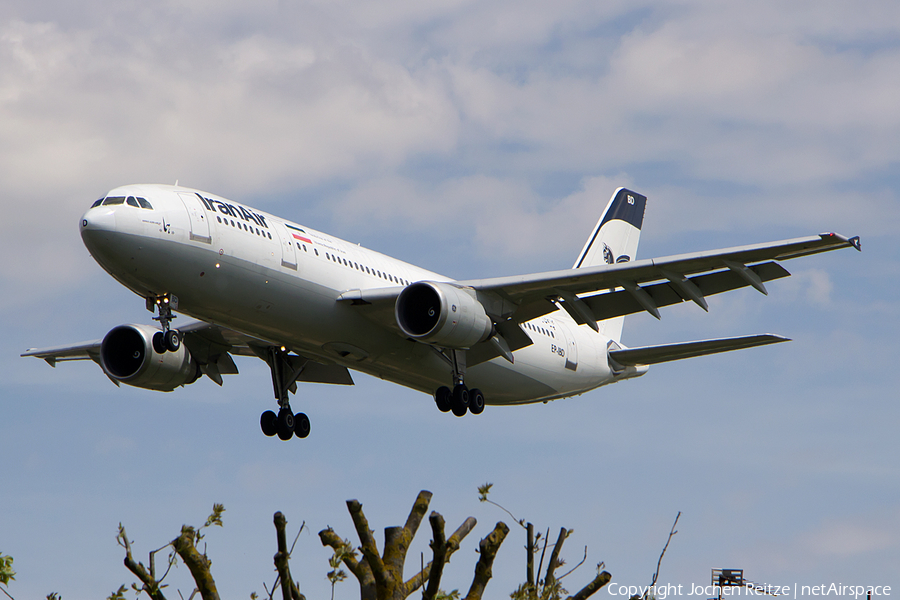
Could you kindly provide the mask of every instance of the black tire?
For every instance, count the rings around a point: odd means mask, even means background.
[[[294,428],[293,428],[295,436],[299,438],[306,438],[310,432],[310,423],[309,419],[305,413],[298,413],[294,415]]]
[[[269,410],[262,413],[260,420],[261,429],[266,436],[271,437],[277,434],[277,416],[274,411]]]
[[[165,339],[165,337],[162,331],[159,331],[154,334],[152,338],[152,346],[155,352],[159,354],[164,354],[167,350]]]
[[[169,330],[164,334],[165,344],[168,351],[174,352],[178,351],[181,345],[181,338],[180,333],[176,330]]]
[[[441,386],[435,391],[434,397],[437,407],[442,412],[449,412],[451,409],[451,390],[446,386]]]
[[[454,415],[458,417],[461,417],[465,415],[468,409],[469,401],[469,392],[467,387],[463,384],[459,384],[454,387],[451,400],[451,409]]]
[[[293,435],[294,421],[294,417],[291,411],[287,409],[281,409],[278,414],[276,420],[277,434],[280,439],[285,441],[290,439]]]
[[[469,403],[468,410],[473,414],[477,415],[482,413],[484,409],[485,403],[484,394],[477,388],[469,391]]]

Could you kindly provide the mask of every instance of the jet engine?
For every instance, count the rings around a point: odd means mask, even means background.
[[[196,381],[201,375],[199,365],[192,357],[183,343],[177,351],[160,354],[154,350],[152,341],[154,334],[159,333],[158,329],[146,325],[132,324],[115,327],[103,338],[100,351],[100,363],[105,373],[115,381],[141,388],[162,391],[172,391],[176,388]]]
[[[475,297],[473,292],[446,283],[432,282],[418,282],[409,286],[401,292],[397,299],[395,307],[395,315],[398,325],[404,333],[413,339],[443,347],[460,349],[469,348],[486,339],[492,334],[493,326],[482,305]]]

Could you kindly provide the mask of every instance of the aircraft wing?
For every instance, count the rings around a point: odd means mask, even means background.
[[[183,343],[200,365],[202,372],[219,385],[223,383],[221,374],[239,374],[231,355],[256,356],[267,361],[267,349],[272,343],[221,326],[200,321],[193,321],[177,329],[182,333]],[[289,355],[291,366],[301,372],[296,381],[353,385],[352,377],[346,368],[336,364],[324,364],[303,356]],[[71,345],[29,350],[20,355],[40,358],[55,367],[58,362],[90,359],[100,365],[101,339]]]
[[[794,258],[847,247],[860,248],[859,237],[849,238],[833,233],[775,242],[599,266],[510,277],[460,281],[453,285],[472,288],[479,292],[496,294],[512,305],[513,309],[507,316],[516,322],[524,322],[556,310],[558,302],[579,323],[595,326],[597,321],[646,310],[659,319],[658,307],[691,300],[706,309],[705,296],[751,285],[765,295],[764,282],[790,275],[785,269],[773,261]],[[584,296],[602,290],[600,294]]]
[[[92,360],[99,364],[100,362],[100,348],[102,340],[94,340],[66,346],[60,346],[38,349],[29,349],[20,356],[33,356],[44,360],[54,368],[58,362],[81,360]]]

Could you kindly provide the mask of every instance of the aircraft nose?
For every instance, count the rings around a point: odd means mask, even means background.
[[[104,207],[97,207],[86,212],[82,218],[80,228],[83,236],[88,232],[105,232],[114,231],[116,227],[116,217],[113,209]]]
[[[80,224],[80,232],[83,242],[92,254],[99,255],[110,242],[110,235],[116,231],[116,218],[115,213],[112,207],[104,207],[100,206],[92,209],[83,215]]]

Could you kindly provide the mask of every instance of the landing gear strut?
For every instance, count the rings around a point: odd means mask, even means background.
[[[469,390],[464,381],[466,369],[466,358],[464,350],[451,349],[448,356],[442,353],[440,354],[450,363],[453,377],[453,388],[442,386],[436,390],[434,396],[437,407],[443,412],[451,411],[456,417],[462,417],[468,412],[479,415],[484,409],[485,401],[484,396],[479,389]]]
[[[154,303],[159,315],[152,319],[160,322],[162,331],[155,333],[152,339],[152,343],[154,350],[161,355],[167,351],[177,352],[181,345],[181,334],[176,330],[170,328],[170,321],[176,317],[172,312],[172,299],[168,293],[160,296],[156,296],[155,301],[151,298],[147,299],[148,310]]]
[[[303,369],[305,361],[297,367],[285,348],[269,347],[267,351],[266,359],[270,367],[275,397],[279,407],[278,414],[270,410],[263,412],[260,419],[261,428],[264,434],[270,437],[276,435],[283,440],[288,440],[294,436],[301,438],[308,437],[310,430],[310,423],[306,414],[302,413],[294,414],[291,409],[289,399],[289,392],[296,389],[296,381]]]

